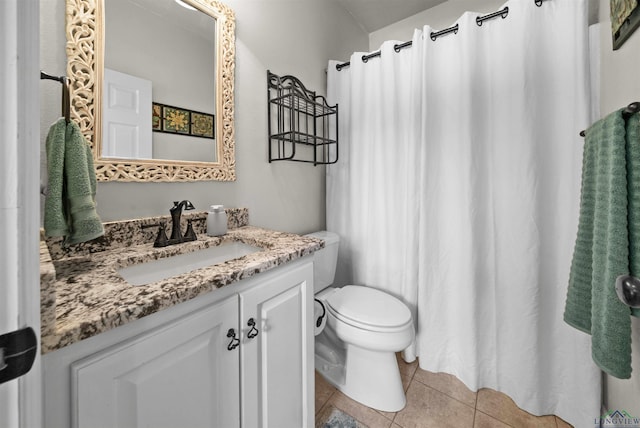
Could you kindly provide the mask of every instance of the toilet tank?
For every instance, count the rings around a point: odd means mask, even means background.
[[[332,284],[334,280],[336,269],[338,255],[339,241],[339,236],[334,233],[326,231],[321,231],[305,235],[325,241],[325,247],[313,253],[314,258],[313,262],[314,266],[314,294],[326,288]]]

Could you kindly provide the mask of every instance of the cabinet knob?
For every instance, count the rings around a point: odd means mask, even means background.
[[[230,343],[228,344],[227,348],[229,351],[233,350],[239,346],[240,342],[240,341],[236,336],[235,330],[232,328],[228,330],[227,335],[228,338],[232,338]]]
[[[254,318],[250,318],[247,323],[247,326],[250,326],[251,328],[248,333],[246,338],[250,339],[254,338],[259,334],[259,330],[255,327],[255,322]]]

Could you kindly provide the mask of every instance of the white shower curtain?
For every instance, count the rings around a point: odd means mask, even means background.
[[[341,238],[337,282],[345,284],[346,278],[358,278],[359,282],[385,290],[407,302],[416,316],[418,269],[417,241],[419,200],[416,196],[419,187],[418,152],[420,133],[420,51],[408,49],[395,53],[393,48],[394,42],[387,42],[381,47],[382,56],[363,63],[360,58],[366,53],[353,53],[351,67],[340,72],[339,79],[329,86],[328,98],[339,102],[340,139],[339,163],[327,169],[327,220],[329,229],[338,233]],[[336,74],[330,73],[330,82]]]
[[[567,326],[562,320],[570,260],[577,229],[582,142],[577,133],[591,122],[587,0],[546,1],[538,8],[532,0],[510,0],[508,18],[491,20],[478,27],[475,13],[466,13],[458,20],[459,32],[430,40],[431,27],[415,32],[412,47],[394,53],[394,41],[383,44],[380,57],[361,62],[362,53],[353,54],[350,67],[337,71],[330,62],[328,99],[340,105],[340,162],[327,168],[327,228],[341,235],[338,282],[364,284],[389,291],[410,305],[418,327],[415,347],[405,354],[409,360],[415,352],[423,369],[454,374],[473,390],[486,387],[508,393],[520,407],[534,414],[555,414],[577,426],[592,426],[600,411],[600,373],[591,360],[589,337]]]

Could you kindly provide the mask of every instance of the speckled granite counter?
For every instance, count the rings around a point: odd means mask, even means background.
[[[312,253],[325,246],[322,240],[247,226],[248,216],[239,220],[232,210],[228,210],[230,231],[222,237],[209,237],[204,234],[204,222],[193,222],[199,240],[161,248],[154,248],[152,243],[156,230],[141,229],[141,225],[154,224],[165,217],[148,218],[129,221],[105,223],[105,237],[93,242],[65,249],[55,239],[41,244],[41,286],[42,354],[47,353],[214,290],[260,273]],[[169,256],[198,250],[235,240],[264,249],[240,258],[142,286],[131,286],[116,272],[119,268]],[[206,213],[190,213],[184,217],[196,220],[206,217]]]

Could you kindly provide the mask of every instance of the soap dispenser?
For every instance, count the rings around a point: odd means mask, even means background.
[[[207,236],[219,236],[223,235],[227,233],[227,216],[225,211],[223,205],[211,205],[210,210],[207,217]]]

